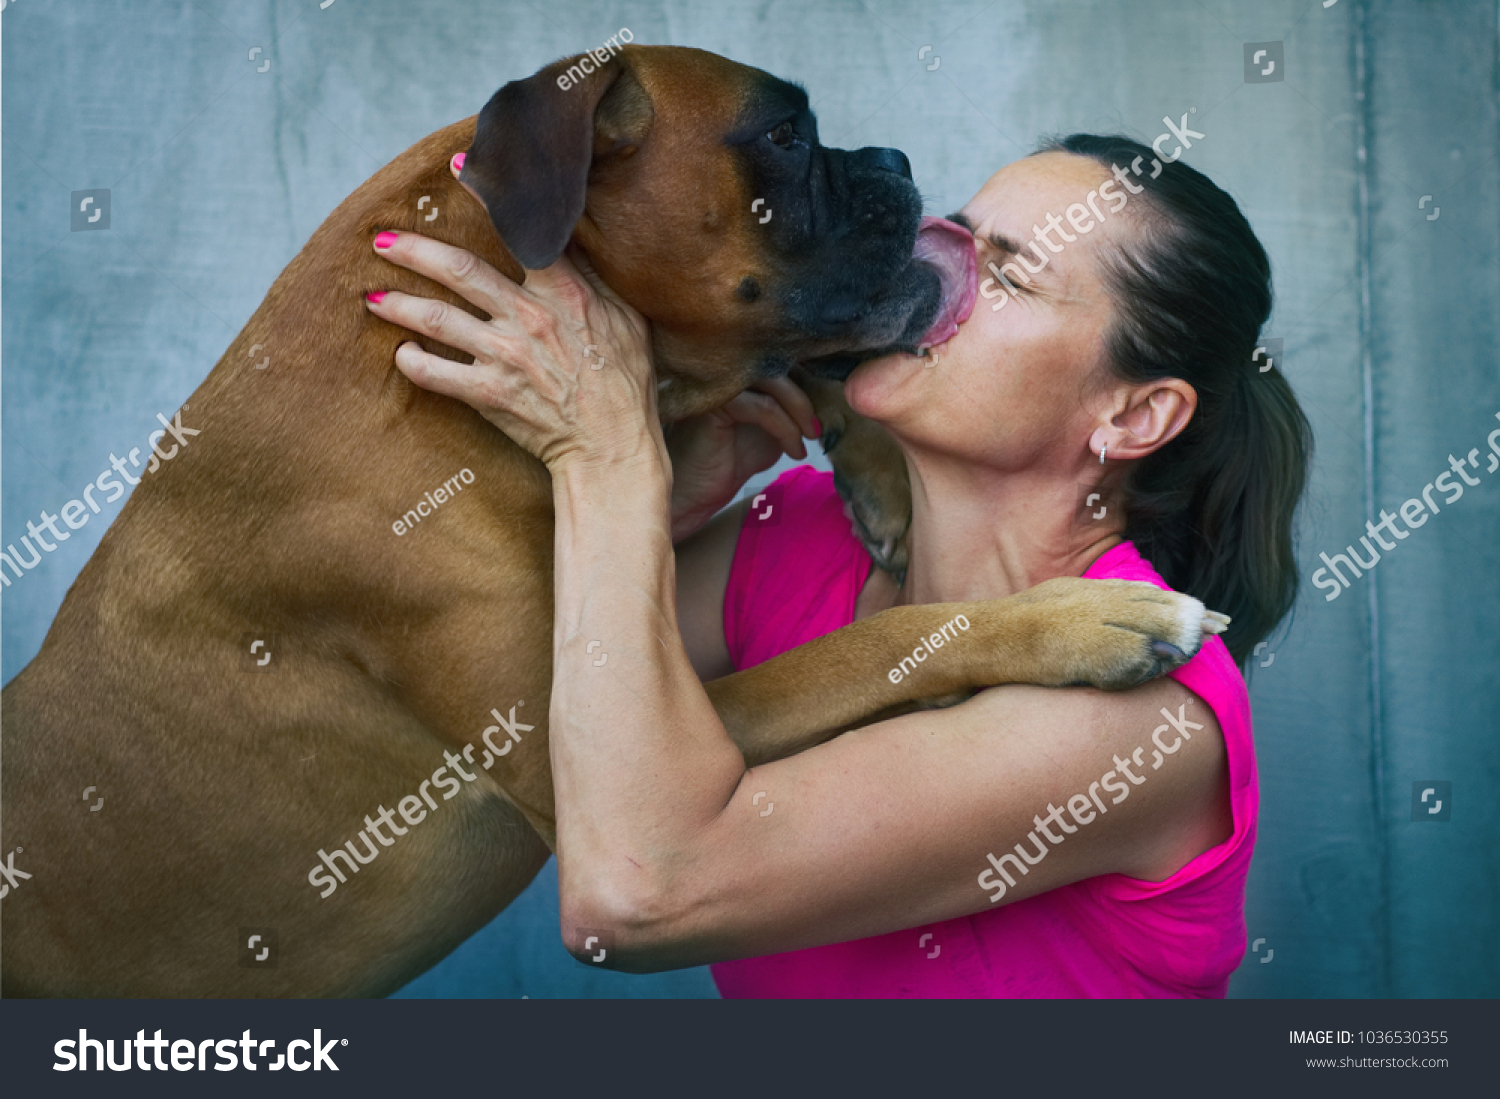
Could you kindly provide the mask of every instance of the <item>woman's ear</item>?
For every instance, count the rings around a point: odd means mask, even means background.
[[[1177,378],[1163,378],[1127,389],[1123,397],[1123,407],[1119,407],[1106,427],[1097,428],[1091,439],[1091,449],[1097,454],[1101,447],[1107,447],[1107,455],[1123,460],[1145,457],[1172,440],[1187,426],[1196,410],[1197,394],[1191,385]]]

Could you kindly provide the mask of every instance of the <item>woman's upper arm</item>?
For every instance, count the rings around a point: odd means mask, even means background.
[[[690,660],[700,679],[705,682],[735,672],[724,635],[724,604],[730,570],[743,521],[749,507],[749,501],[742,501],[723,510],[700,530],[676,546],[676,592],[679,629]]]
[[[1161,881],[1194,856],[1226,838],[1217,809],[1228,786],[1223,739],[1209,706],[1172,679],[1163,679],[1123,693],[1013,686],[994,688],[955,708],[907,715],[854,731],[795,756],[751,770],[686,862],[670,868],[657,893],[629,916],[629,930],[618,940],[625,968],[648,970],[791,950],[896,931],[982,911],[1106,872]],[[1007,852],[1013,884],[1000,897],[978,879]],[[1164,710],[1185,722],[1185,738],[1167,728],[1154,743]],[[1013,866],[1018,843],[1036,859],[1022,873]],[[1173,749],[1162,756],[1153,743]]]

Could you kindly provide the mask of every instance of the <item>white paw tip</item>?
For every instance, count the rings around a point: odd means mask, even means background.
[[[1200,601],[1187,596],[1183,601],[1178,617],[1179,635],[1175,643],[1185,653],[1194,654],[1201,643],[1203,631],[1202,623],[1206,620],[1207,610]]]

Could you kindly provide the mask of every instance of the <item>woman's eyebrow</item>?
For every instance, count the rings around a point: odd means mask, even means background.
[[[1012,240],[997,232],[992,231],[983,237],[986,241],[998,250],[1010,254],[1018,254],[1019,246]],[[978,235],[971,220],[960,211],[947,216],[947,220],[954,222],[967,230],[972,234]]]

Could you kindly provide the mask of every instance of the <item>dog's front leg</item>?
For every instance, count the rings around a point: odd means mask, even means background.
[[[1198,651],[1205,633],[1220,633],[1226,621],[1193,598],[1138,582],[1058,578],[1003,600],[896,607],[859,621],[747,670],[707,683],[708,694],[730,734],[751,766],[790,756],[843,731],[917,708],[925,699],[959,700],[976,690],[1005,683],[1031,683],[1047,686],[1083,685],[1121,690],[1176,668]]]
[[[900,579],[904,576],[908,560],[906,539],[911,519],[911,492],[905,458],[898,445],[882,427],[851,410],[844,397],[842,383],[813,376],[803,369],[795,369],[791,377],[808,395],[823,429],[820,442],[834,470],[836,488],[845,503],[856,533],[878,567]]]

